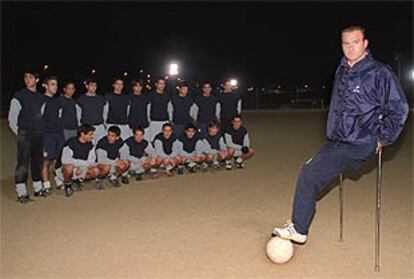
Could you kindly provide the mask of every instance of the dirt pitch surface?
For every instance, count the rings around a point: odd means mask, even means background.
[[[66,198],[61,190],[46,198],[35,198],[34,204],[22,205],[16,202],[14,193],[15,139],[8,129],[6,121],[1,121],[1,278],[408,278],[413,278],[413,131],[412,112],[402,135],[394,146],[384,149],[381,249],[381,273],[374,273],[375,160],[366,164],[361,171],[348,173],[345,183],[344,243],[338,244],[338,187],[334,188],[319,201],[307,245],[296,246],[293,260],[284,265],[275,265],[267,259],[264,248],[273,226],[282,224],[289,218],[297,174],[303,163],[318,150],[324,141],[326,112],[316,111],[277,112],[265,111],[251,111],[244,114],[257,155],[241,170],[210,172],[171,178],[163,177],[156,180],[146,180],[117,188],[106,187],[104,191],[97,191],[92,184],[87,184],[83,192],[76,192],[72,198]]]

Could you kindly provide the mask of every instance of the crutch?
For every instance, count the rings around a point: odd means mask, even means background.
[[[344,174],[340,173],[339,178],[339,183],[340,181],[339,188],[339,206],[340,204],[339,213],[339,235],[338,242],[341,243],[343,242],[343,175]]]
[[[382,148],[381,148],[377,150],[378,159],[377,166],[377,175],[376,196],[376,213],[375,234],[375,266],[374,270],[375,272],[379,272],[380,264],[379,265],[380,249],[380,229],[381,199],[381,195],[382,173]]]

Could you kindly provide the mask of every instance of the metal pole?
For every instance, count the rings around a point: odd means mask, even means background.
[[[340,173],[339,180],[340,180],[339,189],[339,199],[340,205],[339,224],[340,228],[339,233],[339,237],[338,242],[341,243],[343,242],[343,175],[344,174]]]
[[[375,227],[376,225],[375,232],[375,266],[374,270],[375,272],[379,272],[380,264],[379,265],[380,249],[380,225],[381,203],[381,194],[382,172],[382,149],[379,149],[378,152],[377,178],[376,193],[376,222]]]

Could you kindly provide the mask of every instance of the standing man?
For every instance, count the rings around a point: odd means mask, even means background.
[[[220,104],[218,100],[215,96],[212,96],[212,85],[209,81],[203,82],[202,91],[202,95],[196,97],[194,102],[195,104],[195,110],[194,114],[196,119],[198,128],[201,136],[205,137],[208,133],[208,123],[215,121],[220,121]]]
[[[58,88],[58,81],[56,76],[50,76],[45,79],[43,85],[45,89],[44,98],[45,96],[45,110],[43,115],[44,125],[44,136],[43,140],[44,148],[43,147],[44,161],[42,171],[42,176],[44,192],[47,194],[51,194],[51,185],[49,179],[49,166],[55,167],[56,160],[60,154],[65,142],[63,131],[63,122],[62,118],[63,108],[61,104],[60,98],[56,97],[56,95]]]
[[[34,196],[46,196],[42,189],[41,176],[41,172],[43,164],[43,131],[44,125],[42,116],[44,109],[45,100],[43,95],[37,91],[37,84],[39,81],[39,74],[30,70],[24,71],[24,80],[26,87],[16,92],[10,104],[10,108],[8,117],[9,125],[12,131],[17,137],[17,164],[15,172],[15,177],[17,201],[21,203],[27,203],[32,201],[29,196],[26,184],[28,179],[29,165],[30,165],[34,191]]]
[[[73,98],[76,88],[74,82],[69,81],[64,84],[62,97],[60,95],[60,100],[63,110],[62,115],[64,131],[63,130],[65,141],[66,141],[70,138],[77,136],[77,130],[79,122],[76,111],[76,102]]]
[[[241,115],[242,103],[239,93],[233,92],[231,82],[229,78],[224,81],[224,88],[223,92],[218,95],[219,100],[221,109],[221,126],[223,133],[229,127],[233,124],[231,123],[232,119],[235,115]]]
[[[164,92],[165,88],[165,79],[161,77],[158,77],[155,83],[156,90],[149,93],[149,97],[150,105],[149,109],[150,113],[150,127],[149,125],[150,133],[150,138],[152,142],[156,135],[160,133],[164,124],[169,122],[168,105],[170,101],[170,95],[166,92]]]
[[[139,127],[144,130],[144,138],[148,141],[150,137],[149,132],[149,119],[150,103],[147,94],[142,93],[142,82],[138,80],[132,80],[132,92],[129,96],[130,100],[129,125],[131,130],[133,131]]]
[[[104,124],[106,122],[108,107],[106,100],[104,97],[96,94],[97,86],[97,82],[94,78],[90,78],[85,81],[85,85],[87,92],[79,97],[77,101],[77,111],[78,119],[80,119],[80,124],[88,124],[94,126],[95,130],[93,141],[94,145],[102,138],[106,136],[106,130]]]
[[[342,48],[344,55],[337,69],[332,95],[327,126],[327,136],[328,140],[314,157],[309,159],[304,165],[298,177],[293,205],[292,222],[288,221],[283,228],[274,228],[273,233],[281,237],[299,243],[306,242],[312,217],[315,213],[316,197],[321,192],[348,166],[357,169],[369,158],[384,146],[394,143],[403,128],[408,112],[408,104],[396,76],[389,66],[375,60],[367,48],[368,44],[364,28],[360,26],[351,26],[342,30]]]
[[[177,137],[180,137],[184,132],[185,127],[193,123],[194,117],[195,106],[191,96],[188,95],[188,91],[189,87],[187,82],[181,81],[178,86],[178,95],[174,94],[171,98],[171,100],[168,105],[168,110],[170,122],[172,122],[174,126],[174,132]]]
[[[129,138],[132,134],[129,124],[130,98],[129,94],[122,94],[123,86],[123,80],[120,78],[114,78],[112,84],[114,90],[106,96],[107,101],[108,105],[108,114],[106,123],[107,127],[114,126],[114,125],[120,128],[121,132],[121,138],[125,139]]]

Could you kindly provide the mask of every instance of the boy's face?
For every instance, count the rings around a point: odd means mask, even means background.
[[[218,131],[218,130],[217,126],[211,126],[213,127],[209,127],[208,130],[210,135],[213,136],[217,135]]]
[[[119,136],[115,135],[117,134],[109,131],[107,136],[108,140],[109,143],[112,144],[116,142],[119,138]]]
[[[169,126],[165,126],[167,127],[164,127],[162,132],[164,137],[164,138],[169,139],[171,136],[173,131],[171,127]]]
[[[188,128],[190,129],[187,129],[186,128],[185,133],[188,139],[192,139],[194,137],[195,133],[195,129],[193,128]]]
[[[35,87],[39,80],[38,78],[37,78],[33,75],[29,73],[25,73],[24,76],[24,80],[26,87],[31,88]]]
[[[212,90],[212,88],[210,84],[205,84],[204,86],[203,84],[202,90],[203,94],[208,95],[210,95]]]
[[[182,87],[180,87],[179,90],[179,94],[185,96],[187,96],[188,92],[188,87],[184,86]]]
[[[142,89],[142,87],[139,83],[135,83],[137,84],[134,84],[132,88],[134,93],[138,94],[141,93]]]
[[[122,92],[123,88],[123,81],[121,80],[116,80],[113,84],[114,91],[118,92]]]
[[[236,119],[235,117],[232,121],[232,124],[234,129],[237,130],[241,127],[242,121],[241,123],[241,119],[236,117]]]
[[[85,133],[87,134],[81,133],[81,138],[84,140],[82,141],[88,142],[92,142],[93,137],[94,135],[94,131],[89,131],[91,132]]]
[[[165,87],[165,81],[163,80],[158,80],[155,84],[155,86],[157,90],[157,91],[162,92],[164,91]]]
[[[228,92],[231,91],[232,88],[231,83],[230,81],[226,81],[224,84],[224,91]]]
[[[75,85],[71,83],[70,83],[66,85],[63,90],[64,91],[64,95],[70,98],[72,98],[75,92]]]
[[[87,91],[91,93],[95,93],[97,89],[97,83],[90,83],[86,85],[86,87]]]
[[[134,135],[134,138],[136,142],[141,142],[143,139],[143,135],[144,135],[142,131],[137,130]]]
[[[46,91],[54,95],[57,93],[58,87],[58,82],[55,80],[50,80],[44,85],[46,90]]]

